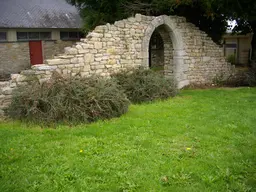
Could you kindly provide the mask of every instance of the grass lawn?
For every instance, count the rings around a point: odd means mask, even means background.
[[[112,192],[127,191],[157,192],[162,191],[187,191],[191,192],[206,191],[256,191],[256,88],[241,88],[236,89],[188,90],[182,91],[178,97],[164,101],[140,105],[132,105],[128,113],[122,117],[103,122],[99,122],[88,125],[82,125],[74,127],[60,126],[55,129],[48,129],[17,122],[0,122],[0,192],[12,192],[35,191],[52,192],[87,191],[91,192],[106,191]]]

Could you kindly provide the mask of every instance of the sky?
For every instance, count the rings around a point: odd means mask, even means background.
[[[230,32],[232,32],[232,30],[235,26],[236,25],[236,21],[234,19],[233,21],[229,20],[228,23],[229,26],[230,24],[230,28],[228,29],[227,30],[228,34]]]

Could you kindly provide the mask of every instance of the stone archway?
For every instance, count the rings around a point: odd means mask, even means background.
[[[176,23],[167,16],[166,15],[157,17],[150,23],[145,31],[143,40],[142,41],[143,67],[148,67],[149,65],[150,54],[149,53],[150,49],[149,49],[151,37],[156,30],[161,36],[163,40],[164,44],[164,71],[165,75],[172,77],[176,80],[179,88],[188,85],[189,81],[184,76],[184,75],[188,69],[186,69],[184,63],[184,59],[186,55],[185,49],[183,41],[182,33]]]

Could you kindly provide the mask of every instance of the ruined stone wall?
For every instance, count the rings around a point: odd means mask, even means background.
[[[183,33],[187,56],[184,59],[184,66],[188,68],[187,73],[185,74],[190,83],[199,84],[206,83],[210,83],[215,76],[220,74],[227,75],[232,72],[232,68],[230,64],[226,60],[223,52],[223,48],[214,43],[210,37],[206,33],[201,31],[193,25],[185,22],[181,24],[183,29],[185,29]]]
[[[99,26],[84,39],[72,46],[65,48],[65,53],[55,57],[55,59],[46,60],[46,65],[56,68],[57,72],[63,75],[76,75],[85,76],[93,74],[97,74],[102,76],[106,76],[121,69],[135,67],[139,67],[142,63],[142,58],[141,45],[145,30],[151,19],[138,14],[136,18],[131,18],[117,22],[113,25],[108,24],[103,26]],[[142,25],[142,17],[144,17],[144,25]]]
[[[47,59],[51,59],[55,56],[64,52],[64,48],[72,45],[75,44],[76,40],[64,40],[66,41],[60,40],[49,40],[47,41],[43,41],[43,55],[45,60]]]
[[[136,14],[136,16],[116,22],[112,25],[109,24],[97,27],[83,39],[72,46],[64,48],[64,53],[54,57],[54,59],[46,59],[45,64],[32,66],[32,69],[23,71],[19,74],[15,74],[11,76],[11,81],[0,83],[0,109],[9,104],[12,92],[15,87],[20,84],[25,84],[36,78],[41,82],[49,80],[53,72],[56,72],[63,76],[78,76],[83,77],[95,74],[108,77],[111,73],[120,71],[122,69],[128,69],[141,66],[145,67],[149,67],[149,42],[154,31],[158,30],[164,42],[164,63],[165,75],[175,78],[179,88],[192,83],[200,84],[211,83],[214,77],[222,73],[227,76],[231,73],[232,69],[231,65],[226,62],[221,48],[212,41],[205,33],[201,31],[192,24],[186,22],[185,18],[174,16],[161,16],[155,17]]]

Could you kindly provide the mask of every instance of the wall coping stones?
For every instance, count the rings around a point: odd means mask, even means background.
[[[37,64],[39,65],[34,65],[33,64],[32,69],[40,71],[45,71],[46,70],[53,71],[57,69],[57,66],[51,66],[44,64]]]

